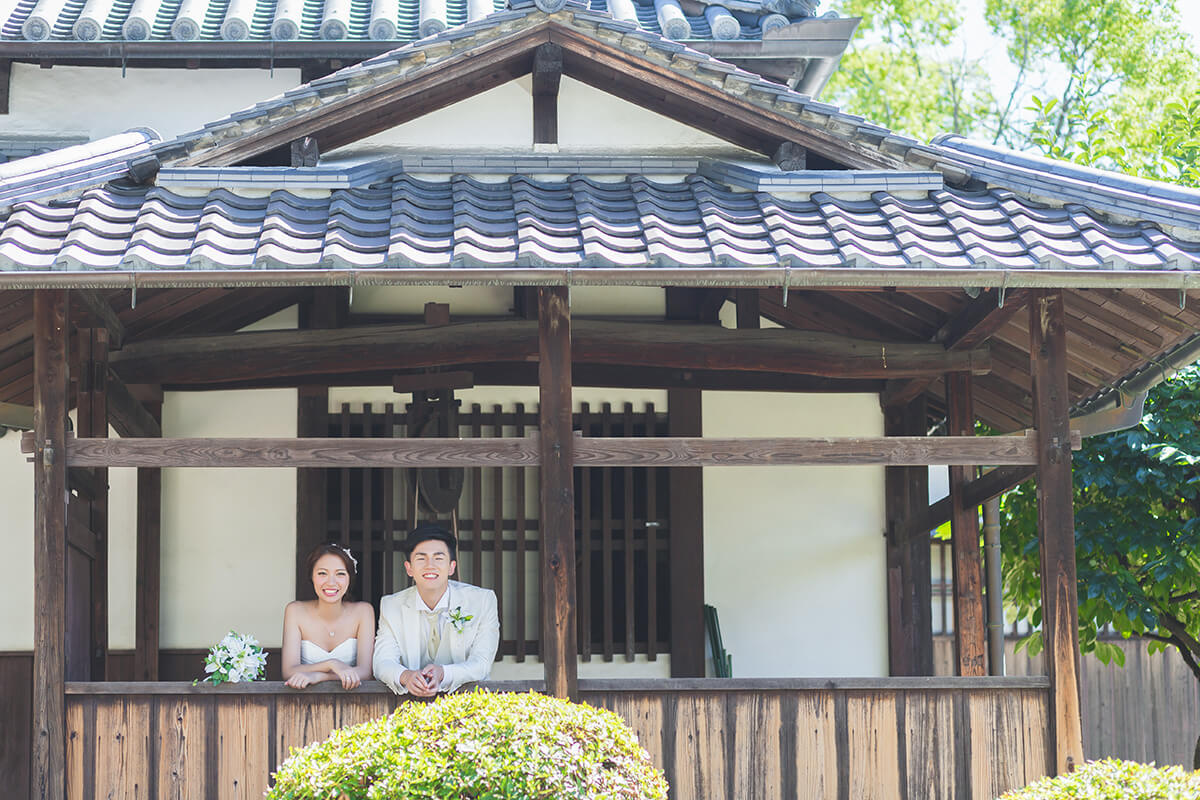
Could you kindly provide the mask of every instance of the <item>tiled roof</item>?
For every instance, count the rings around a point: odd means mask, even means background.
[[[0,270],[102,270],[527,266],[581,267],[728,266],[1055,269],[1200,269],[1200,245],[1182,242],[1147,224],[1125,226],[1106,223],[1080,205],[1054,209],[1027,202],[1006,191],[970,192],[946,189],[902,197],[882,191],[854,201],[818,191],[806,199],[785,199],[766,192],[736,192],[695,174],[677,182],[657,183],[638,176],[605,183],[582,177],[546,182],[516,175],[492,184],[461,176],[429,183],[400,174],[369,187],[298,194],[280,190],[254,195],[219,189],[191,197],[164,189],[93,189],[69,204],[20,203],[0,226]]]
[[[246,41],[347,40],[401,42],[412,41],[464,23],[476,21],[505,8],[505,0],[86,0],[16,0],[6,16],[0,16],[0,40],[57,41]],[[692,13],[685,12],[678,1],[589,0],[591,9],[628,22],[644,30],[688,40],[761,40],[766,32],[812,17],[812,3],[757,2],[730,0],[723,4],[686,4]],[[787,16],[771,8],[789,11]]]
[[[149,129],[139,128],[84,144],[67,147],[39,155],[19,159],[0,165],[0,209],[19,200],[45,199],[79,192],[84,189],[127,175],[131,162],[150,156],[151,145],[159,141],[159,134]]]

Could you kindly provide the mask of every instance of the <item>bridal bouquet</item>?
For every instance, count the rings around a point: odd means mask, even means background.
[[[241,635],[231,630],[220,642],[211,648],[205,660],[205,671],[208,675],[202,680],[217,685],[226,682],[236,683],[261,679],[265,669],[266,654],[256,638],[249,635]],[[196,679],[192,685],[198,684],[201,679]]]

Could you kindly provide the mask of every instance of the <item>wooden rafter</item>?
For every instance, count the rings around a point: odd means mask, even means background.
[[[521,319],[433,326],[375,326],[335,330],[240,333],[131,343],[112,358],[115,370],[127,381],[135,383],[191,384],[291,376],[419,368],[500,361],[534,361],[537,355],[536,324]],[[847,378],[876,378],[930,374],[948,371],[986,372],[989,367],[986,350],[949,353],[934,345],[865,341],[814,332],[779,329],[732,331],[713,326],[660,323],[632,323],[589,320],[579,322],[573,331],[573,352],[576,363],[800,374]]]

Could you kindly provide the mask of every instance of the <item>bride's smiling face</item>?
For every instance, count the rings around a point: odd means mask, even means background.
[[[350,582],[350,576],[344,561],[336,555],[326,554],[315,562],[312,575],[313,585],[318,598],[324,601],[333,603],[341,601],[347,590]]]

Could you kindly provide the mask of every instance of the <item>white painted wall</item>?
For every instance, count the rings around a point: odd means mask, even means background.
[[[5,583],[8,589],[5,601],[0,604],[0,651],[13,650],[31,650],[33,645],[34,590],[33,521],[33,466],[26,461],[27,456],[20,452],[20,432],[10,431],[0,438],[0,502],[3,506],[4,525],[0,530],[0,549],[3,553]]]
[[[355,288],[350,309],[355,313],[383,313],[421,316],[426,302],[449,303],[451,319],[473,316],[509,315],[513,308],[513,288],[507,287],[473,286],[457,287],[366,286]],[[665,290],[655,287],[632,287],[579,286],[570,288],[571,315],[578,317],[602,316],[647,317],[661,318],[665,313]]]
[[[0,117],[0,126],[6,135],[19,134],[70,133],[96,138],[119,133],[135,126],[151,127],[166,139],[201,127],[206,123],[276,95],[300,83],[299,69],[276,69],[272,78],[269,70],[243,69],[210,69],[194,70],[129,68],[123,78],[119,67],[90,67],[58,66],[42,70],[37,64],[12,63],[9,114]]]
[[[725,647],[732,654],[734,677],[831,677],[887,675],[883,467],[705,467],[704,472],[705,600],[717,608]],[[883,418],[876,395],[801,395],[729,392],[703,392],[703,429],[705,437],[852,436],[883,436]]]

